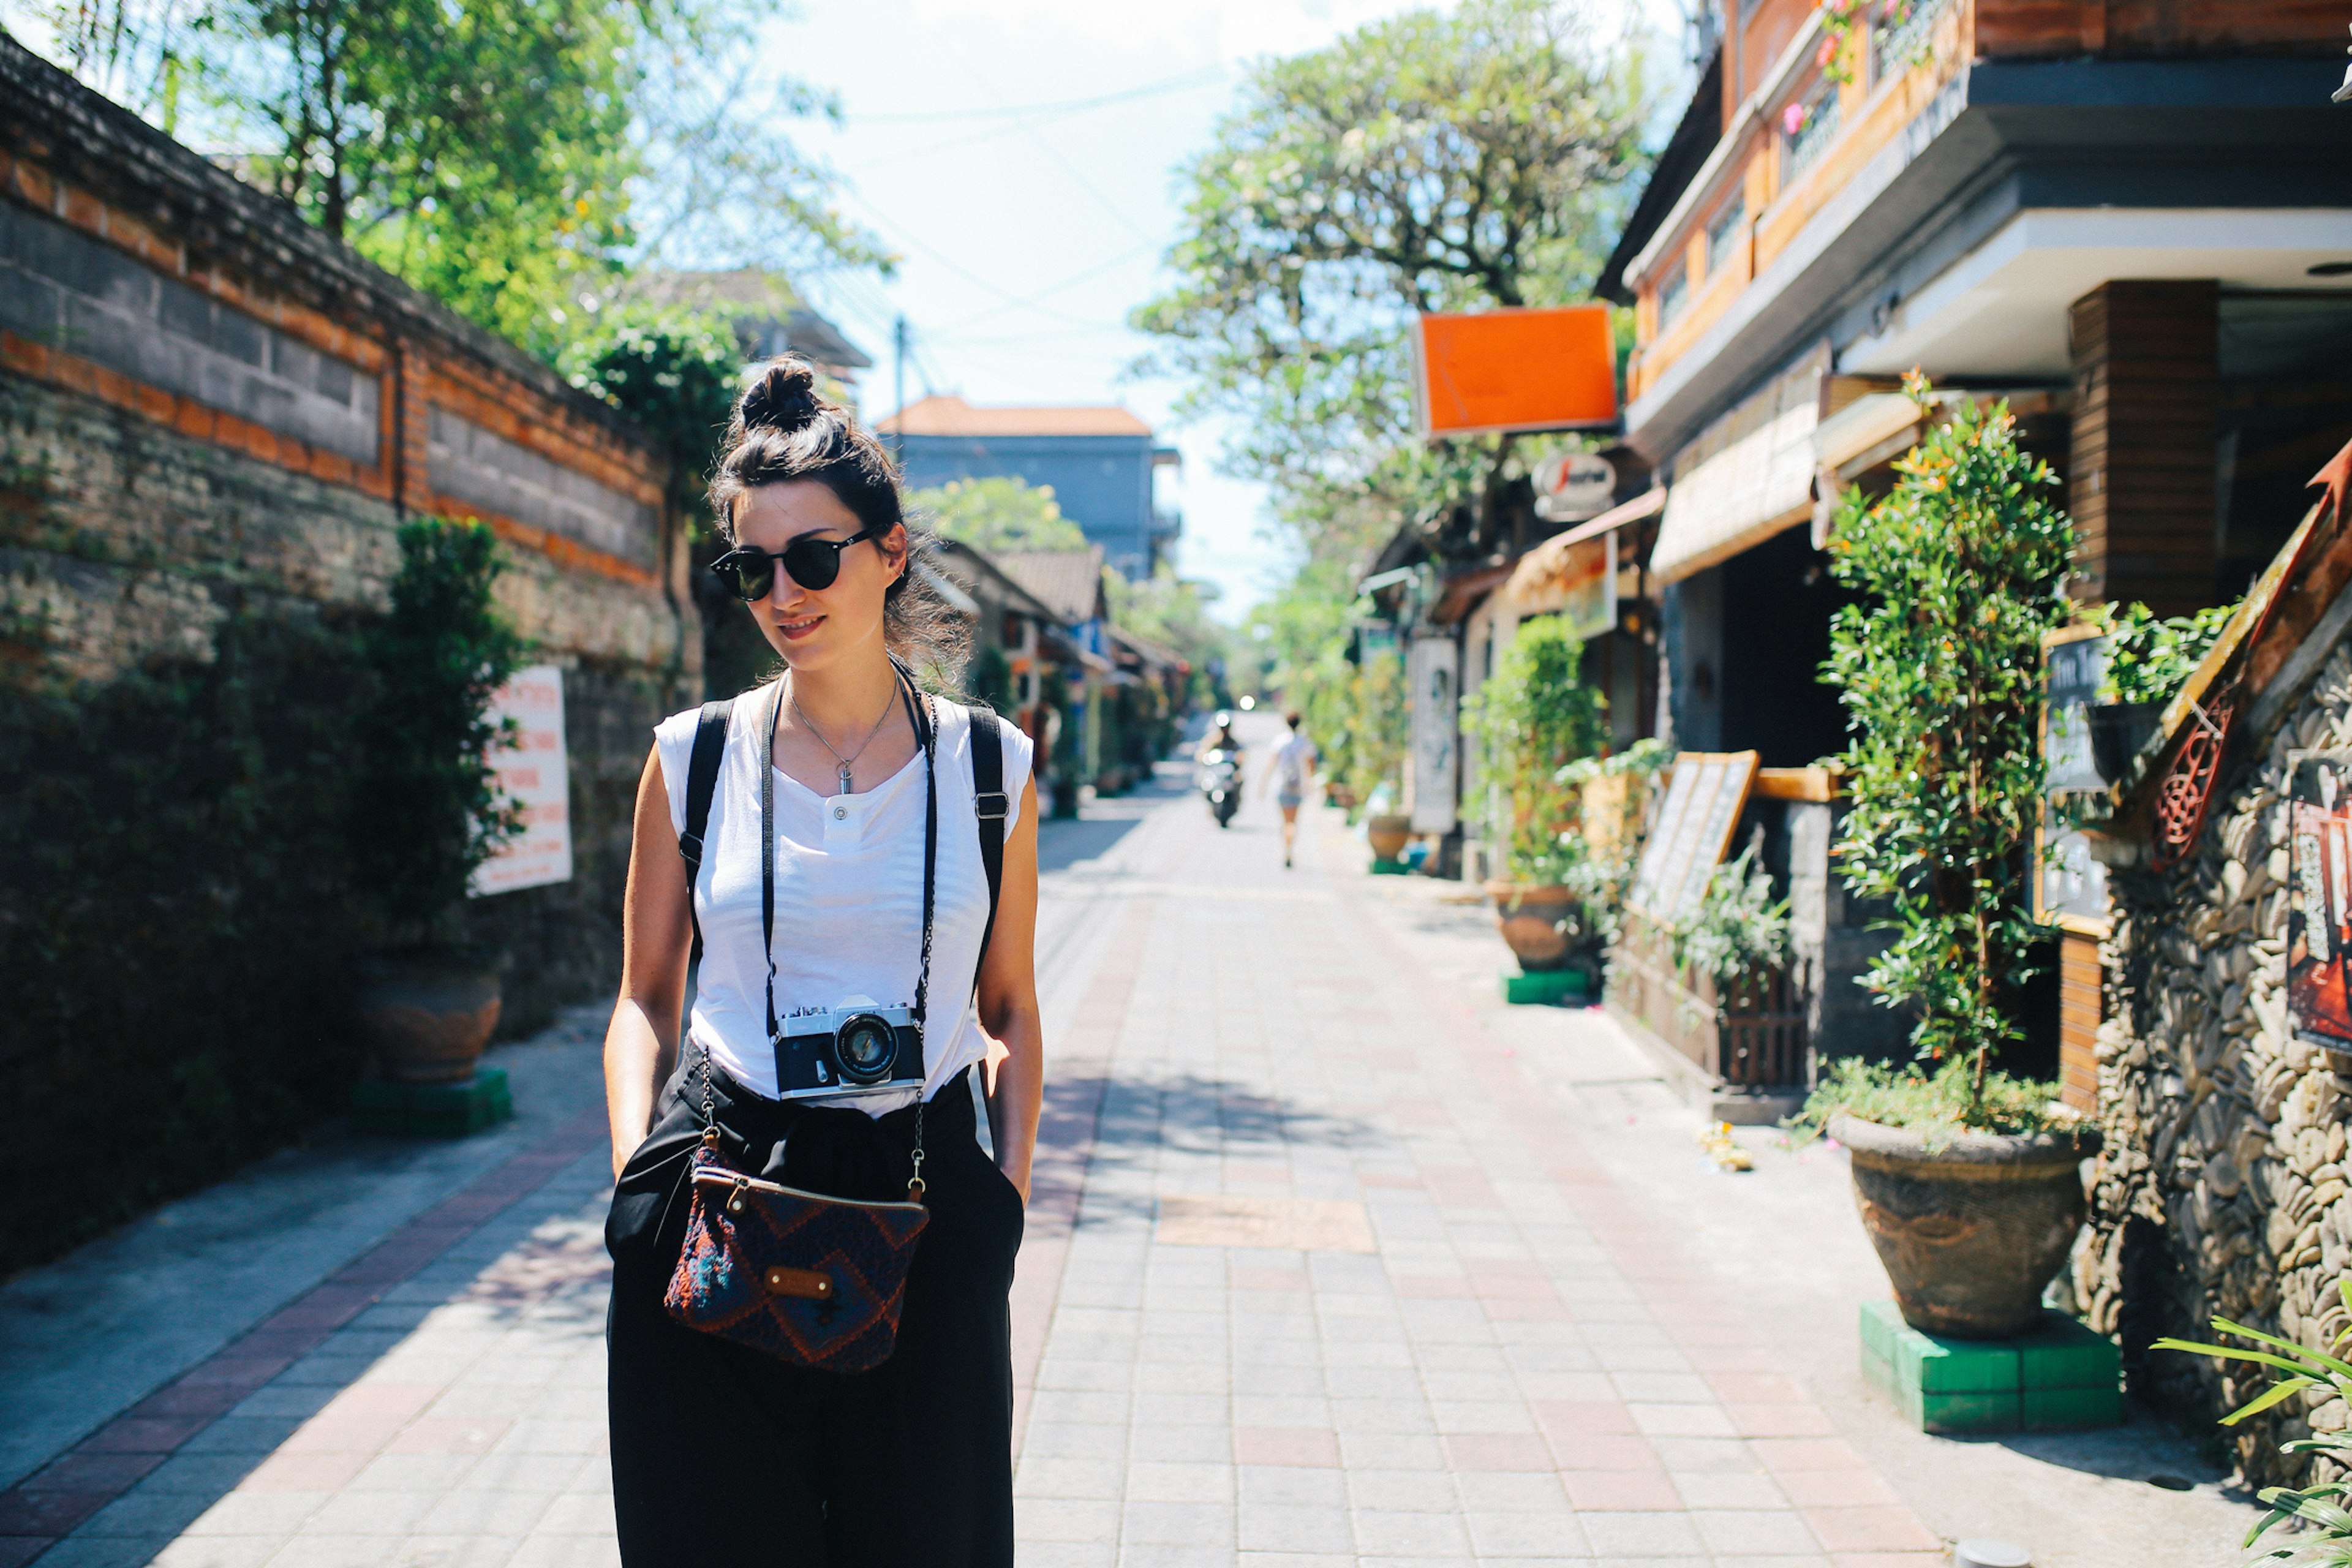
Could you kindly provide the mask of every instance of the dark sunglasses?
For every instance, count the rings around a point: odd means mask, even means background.
[[[710,569],[742,600],[754,603],[767,596],[774,585],[775,564],[781,562],[788,576],[806,591],[822,591],[831,586],[839,575],[841,552],[854,544],[884,537],[891,525],[871,525],[845,540],[831,541],[806,535],[792,540],[782,551],[772,552],[740,545],[711,563]]]

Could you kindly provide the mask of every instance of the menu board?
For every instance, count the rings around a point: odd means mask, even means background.
[[[2296,1038],[2339,1052],[2352,1052],[2352,992],[2347,992],[2347,945],[2352,945],[2352,752],[2302,753],[2292,758],[2289,787],[2291,875],[2286,961],[2289,1012]]]
[[[1757,769],[1759,753],[1751,751],[1730,753],[1678,752],[1665,797],[1637,868],[1627,906],[1654,920],[1671,922],[1686,918],[1696,909],[1727,847]]]
[[[2105,791],[2111,783],[2098,771],[2090,736],[2088,711],[2095,702],[2113,639],[2084,627],[2060,634],[2044,645],[2045,685],[2041,749],[2045,769],[2042,821],[2037,829],[2037,868],[2033,893],[2035,918],[2090,935],[2105,935],[2108,918],[2106,868],[2091,855],[2089,838],[2078,828],[2064,826],[2058,797],[2070,794]]]

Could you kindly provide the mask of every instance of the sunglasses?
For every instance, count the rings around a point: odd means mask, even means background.
[[[821,591],[832,586],[839,575],[841,552],[855,544],[881,538],[890,531],[887,525],[871,525],[846,540],[830,541],[805,534],[793,540],[781,552],[768,552],[740,545],[711,563],[710,569],[745,603],[764,599],[774,586],[775,564],[780,562],[792,580],[805,590]]]

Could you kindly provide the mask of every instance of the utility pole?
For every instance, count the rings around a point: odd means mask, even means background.
[[[908,336],[907,320],[902,313],[896,318],[894,334],[894,399],[897,412],[894,416],[894,456],[903,462],[903,417],[905,407],[905,369]]]

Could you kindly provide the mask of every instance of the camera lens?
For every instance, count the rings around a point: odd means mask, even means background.
[[[885,1020],[872,1016],[860,1016],[843,1025],[836,1037],[836,1051],[843,1078],[850,1082],[871,1084],[887,1079],[896,1053],[896,1037]]]

